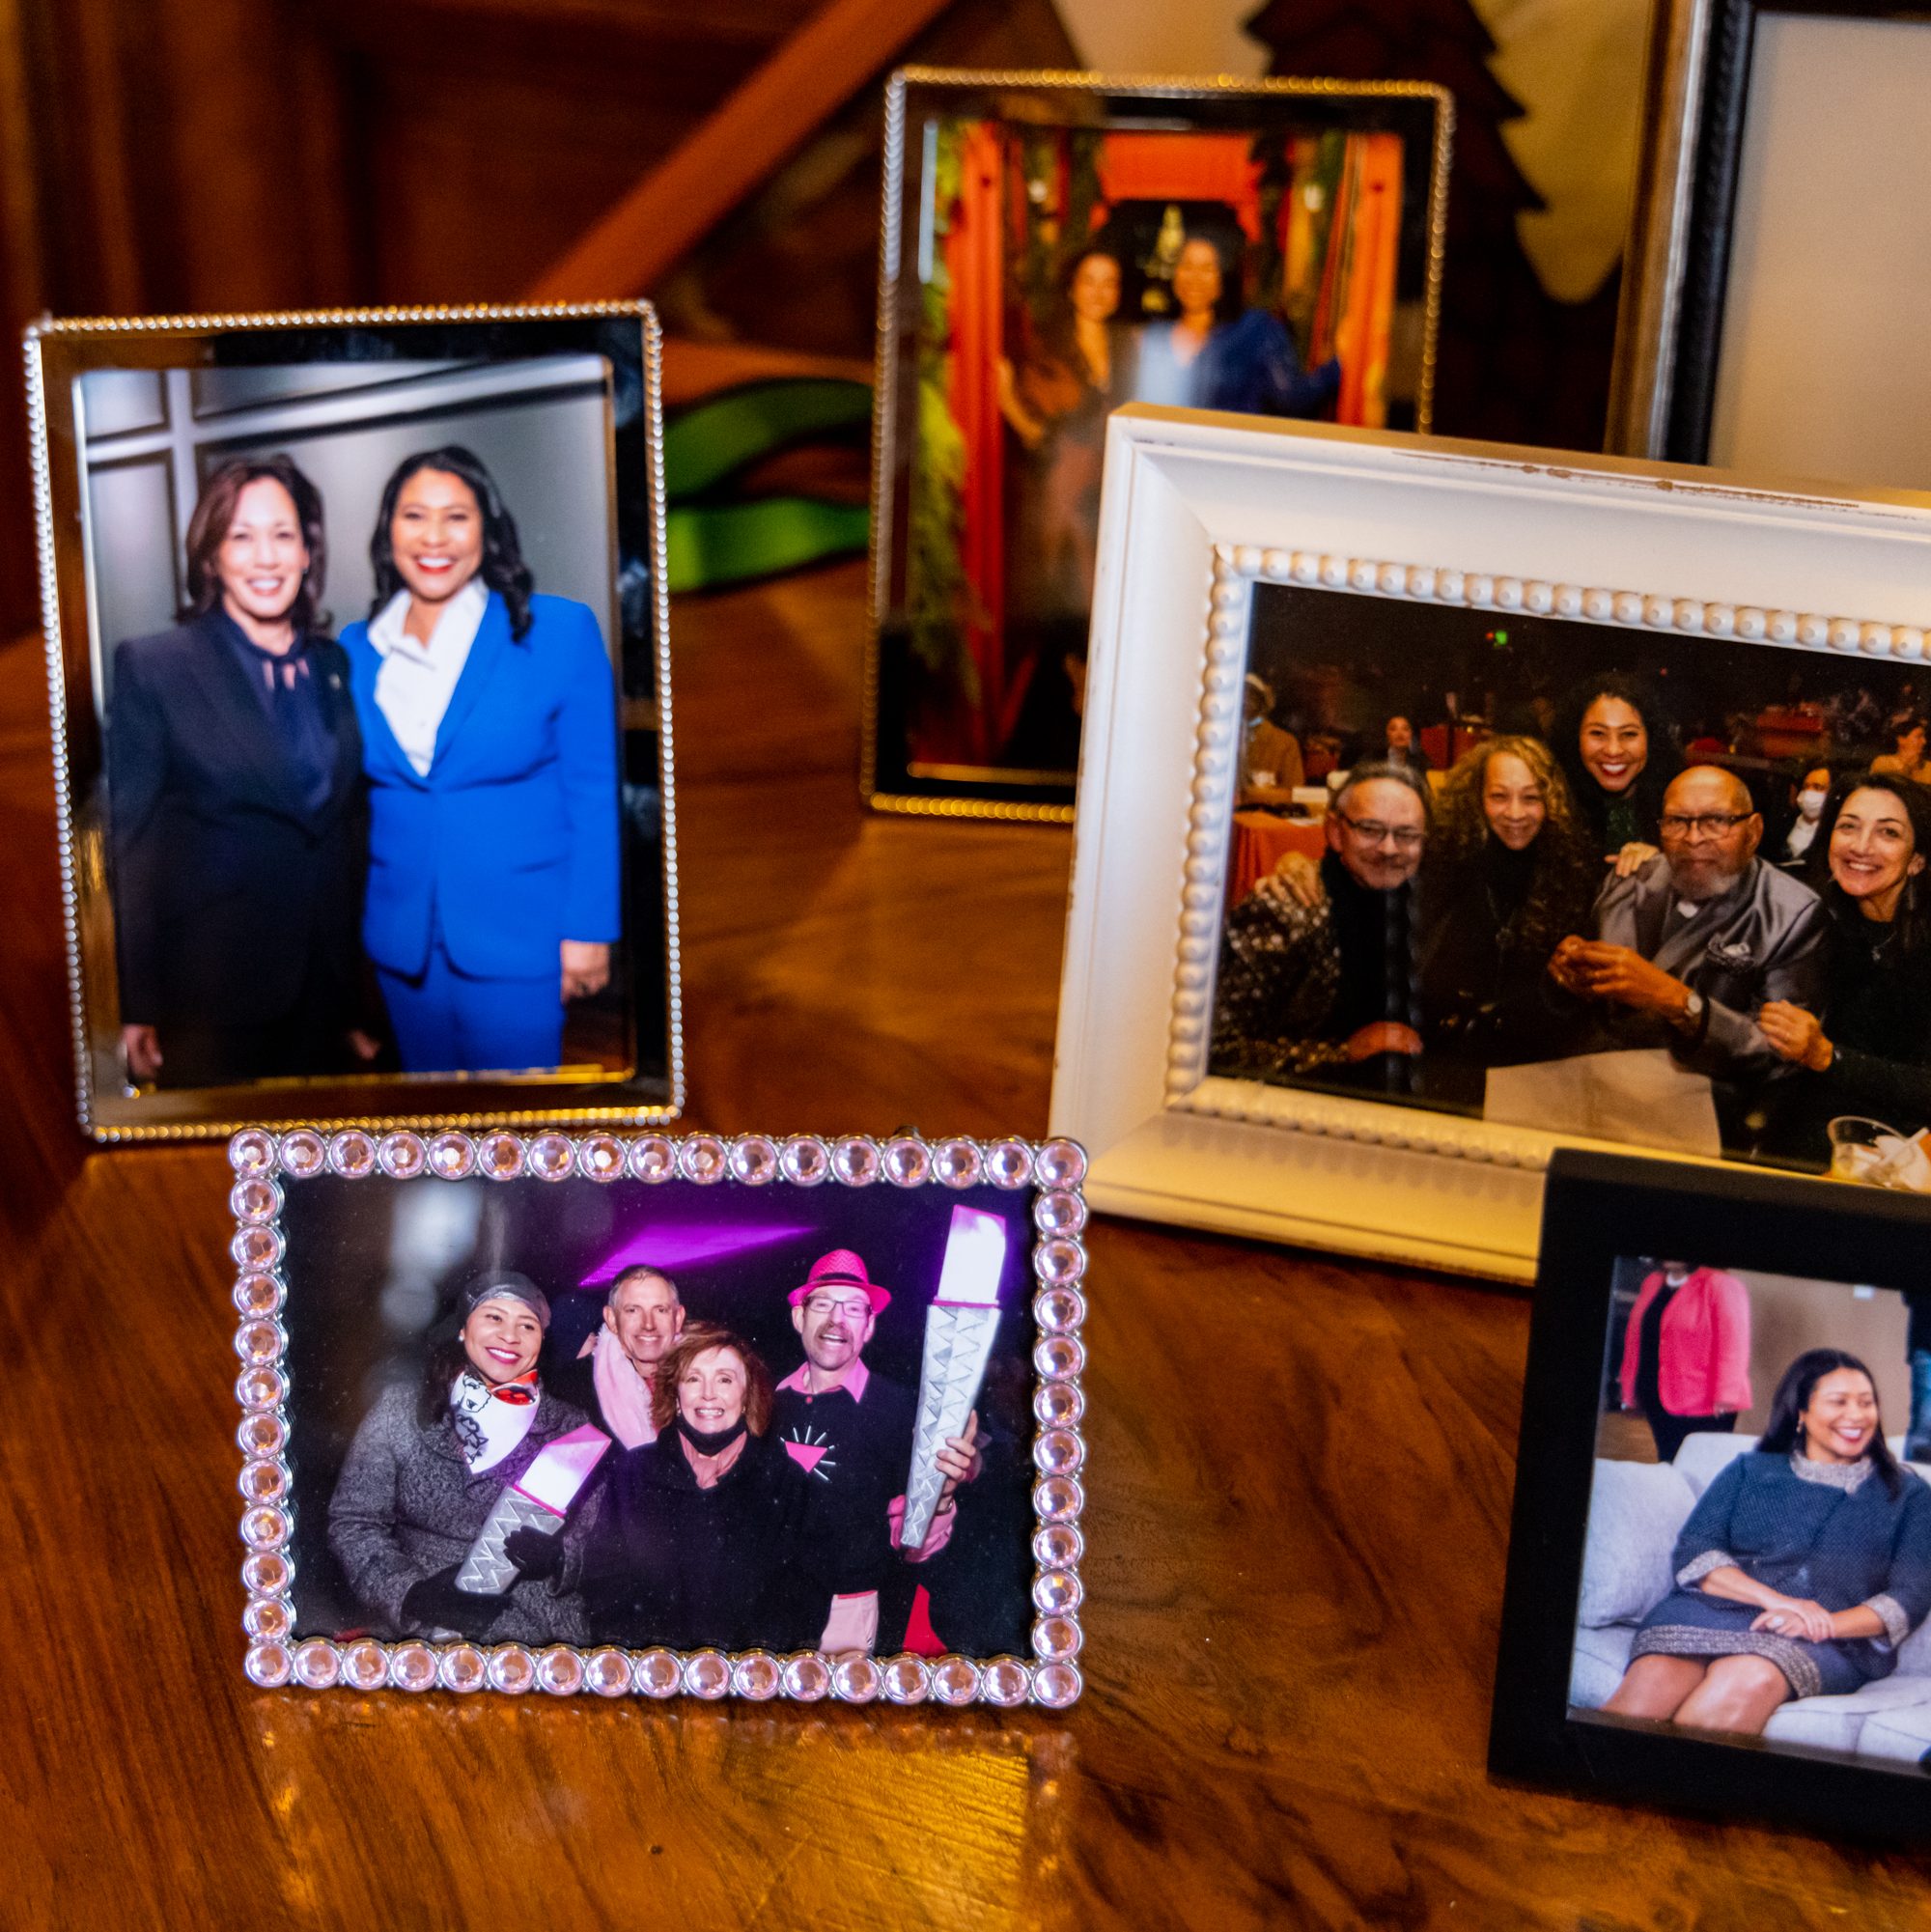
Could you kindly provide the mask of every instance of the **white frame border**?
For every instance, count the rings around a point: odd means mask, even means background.
[[[229,1140],[235,1265],[241,1464],[245,1673],[260,1689],[380,1691],[624,1695],[868,1703],[1069,1707],[1081,1696],[1084,1419],[1085,1219],[1083,1149],[1066,1140],[838,1136],[687,1135],[488,1132],[339,1131],[305,1128],[241,1130]],[[295,1637],[287,1397],[283,1206],[286,1186],[325,1172],[346,1178],[518,1180],[651,1187],[670,1180],[736,1186],[868,1186],[1033,1189],[1034,1366],[1032,1658],[799,1653],[547,1646]]]
[[[1096,1208],[1520,1281],[1534,1278],[1543,1168],[1558,1144],[1643,1153],[1429,1111],[1206,1075],[1236,766],[1235,738],[1256,582],[1827,653],[1922,661],[1931,613],[1931,496],[1745,482],[1719,472],[1600,457],[1570,458],[1439,439],[1135,406],[1111,418],[1051,1123],[1091,1149],[1088,1194]]]

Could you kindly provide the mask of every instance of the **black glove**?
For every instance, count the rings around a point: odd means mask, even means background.
[[[454,1583],[461,1564],[452,1564],[411,1584],[401,1604],[401,1619],[404,1624],[422,1631],[448,1629],[472,1638],[483,1636],[507,1603],[507,1592],[482,1595],[461,1590]]]
[[[563,1559],[563,1540],[560,1532],[546,1532],[526,1526],[514,1530],[505,1540],[504,1553],[519,1572],[519,1580],[544,1580],[553,1577],[561,1567]]]

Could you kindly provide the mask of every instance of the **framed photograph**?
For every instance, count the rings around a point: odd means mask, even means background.
[[[1072,1142],[610,1134],[244,1130],[232,1140],[248,1674],[259,1686],[817,1700],[1069,1705],[1081,1694],[1083,1155]]]
[[[1083,73],[991,73],[908,69],[888,84],[873,484],[872,618],[861,789],[882,811],[1069,821],[1080,733],[1105,418],[1115,405],[1136,401],[1422,431],[1429,427],[1452,109],[1445,90],[1417,83],[1113,79]]]
[[[1910,322],[1916,268],[1931,240],[1931,138],[1915,109],[1931,80],[1931,27],[1918,10],[1869,0],[1662,0],[1654,17],[1637,184],[1618,335],[1609,447],[1625,454],[1896,488],[1924,488],[1931,479],[1931,390]]]
[[[1931,1306],[1921,1268],[1931,1205],[1823,1184],[1563,1152],[1552,1164],[1527,1372],[1490,1751],[1493,1772],[1595,1794],[1787,1821],[1833,1834],[1922,1840],[1928,1832],[1922,1786],[1931,1742]]]
[[[1927,615],[1931,502],[1791,493],[1700,471],[1396,435],[1129,407],[1112,419],[1051,1124],[1089,1149],[1091,1199],[1105,1209],[1526,1281],[1533,1273],[1544,1166],[1558,1143],[1593,1143],[1804,1169],[1915,1176],[1931,1112],[1925,986]]]
[[[248,1120],[643,1122],[682,1106],[668,644],[663,571],[658,328],[648,304],[42,322],[25,341],[80,1122],[100,1141],[225,1135]]]

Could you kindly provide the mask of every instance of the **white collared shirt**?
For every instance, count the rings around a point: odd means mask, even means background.
[[[368,639],[382,660],[373,694],[403,751],[418,773],[427,777],[433,761],[437,734],[486,612],[490,595],[479,574],[447,600],[427,646],[404,630],[411,597],[406,588],[398,592],[368,625]]]

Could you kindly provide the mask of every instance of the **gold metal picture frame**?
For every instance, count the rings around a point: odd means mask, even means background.
[[[474,1122],[638,1124],[675,1116],[684,1098],[674,782],[661,470],[660,334],[649,303],[620,302],[529,306],[416,307],[41,322],[26,332],[25,354],[79,1125],[100,1143],[225,1137],[247,1120],[455,1127]],[[586,988],[557,1064],[491,1071],[436,1059],[409,1072],[378,1042],[371,1072],[346,1062],[185,1085],[138,1077],[124,1048],[116,876],[109,796],[109,698],[117,645],[139,630],[162,630],[188,602],[183,535],[201,485],[229,458],[293,450],[322,462],[356,434],[388,464],[414,445],[460,443],[468,425],[494,420],[540,426],[544,494],[523,480],[503,500],[520,511],[539,582],[581,589],[582,602],[537,596],[601,630],[613,681],[598,711],[621,734],[606,762],[616,825],[605,880],[622,918],[607,989]],[[340,584],[363,567],[353,553],[375,499],[361,490],[329,549]],[[336,692],[349,681],[324,655],[317,681]],[[176,910],[167,935],[192,934],[193,920]],[[582,507],[574,525],[558,500]]]

